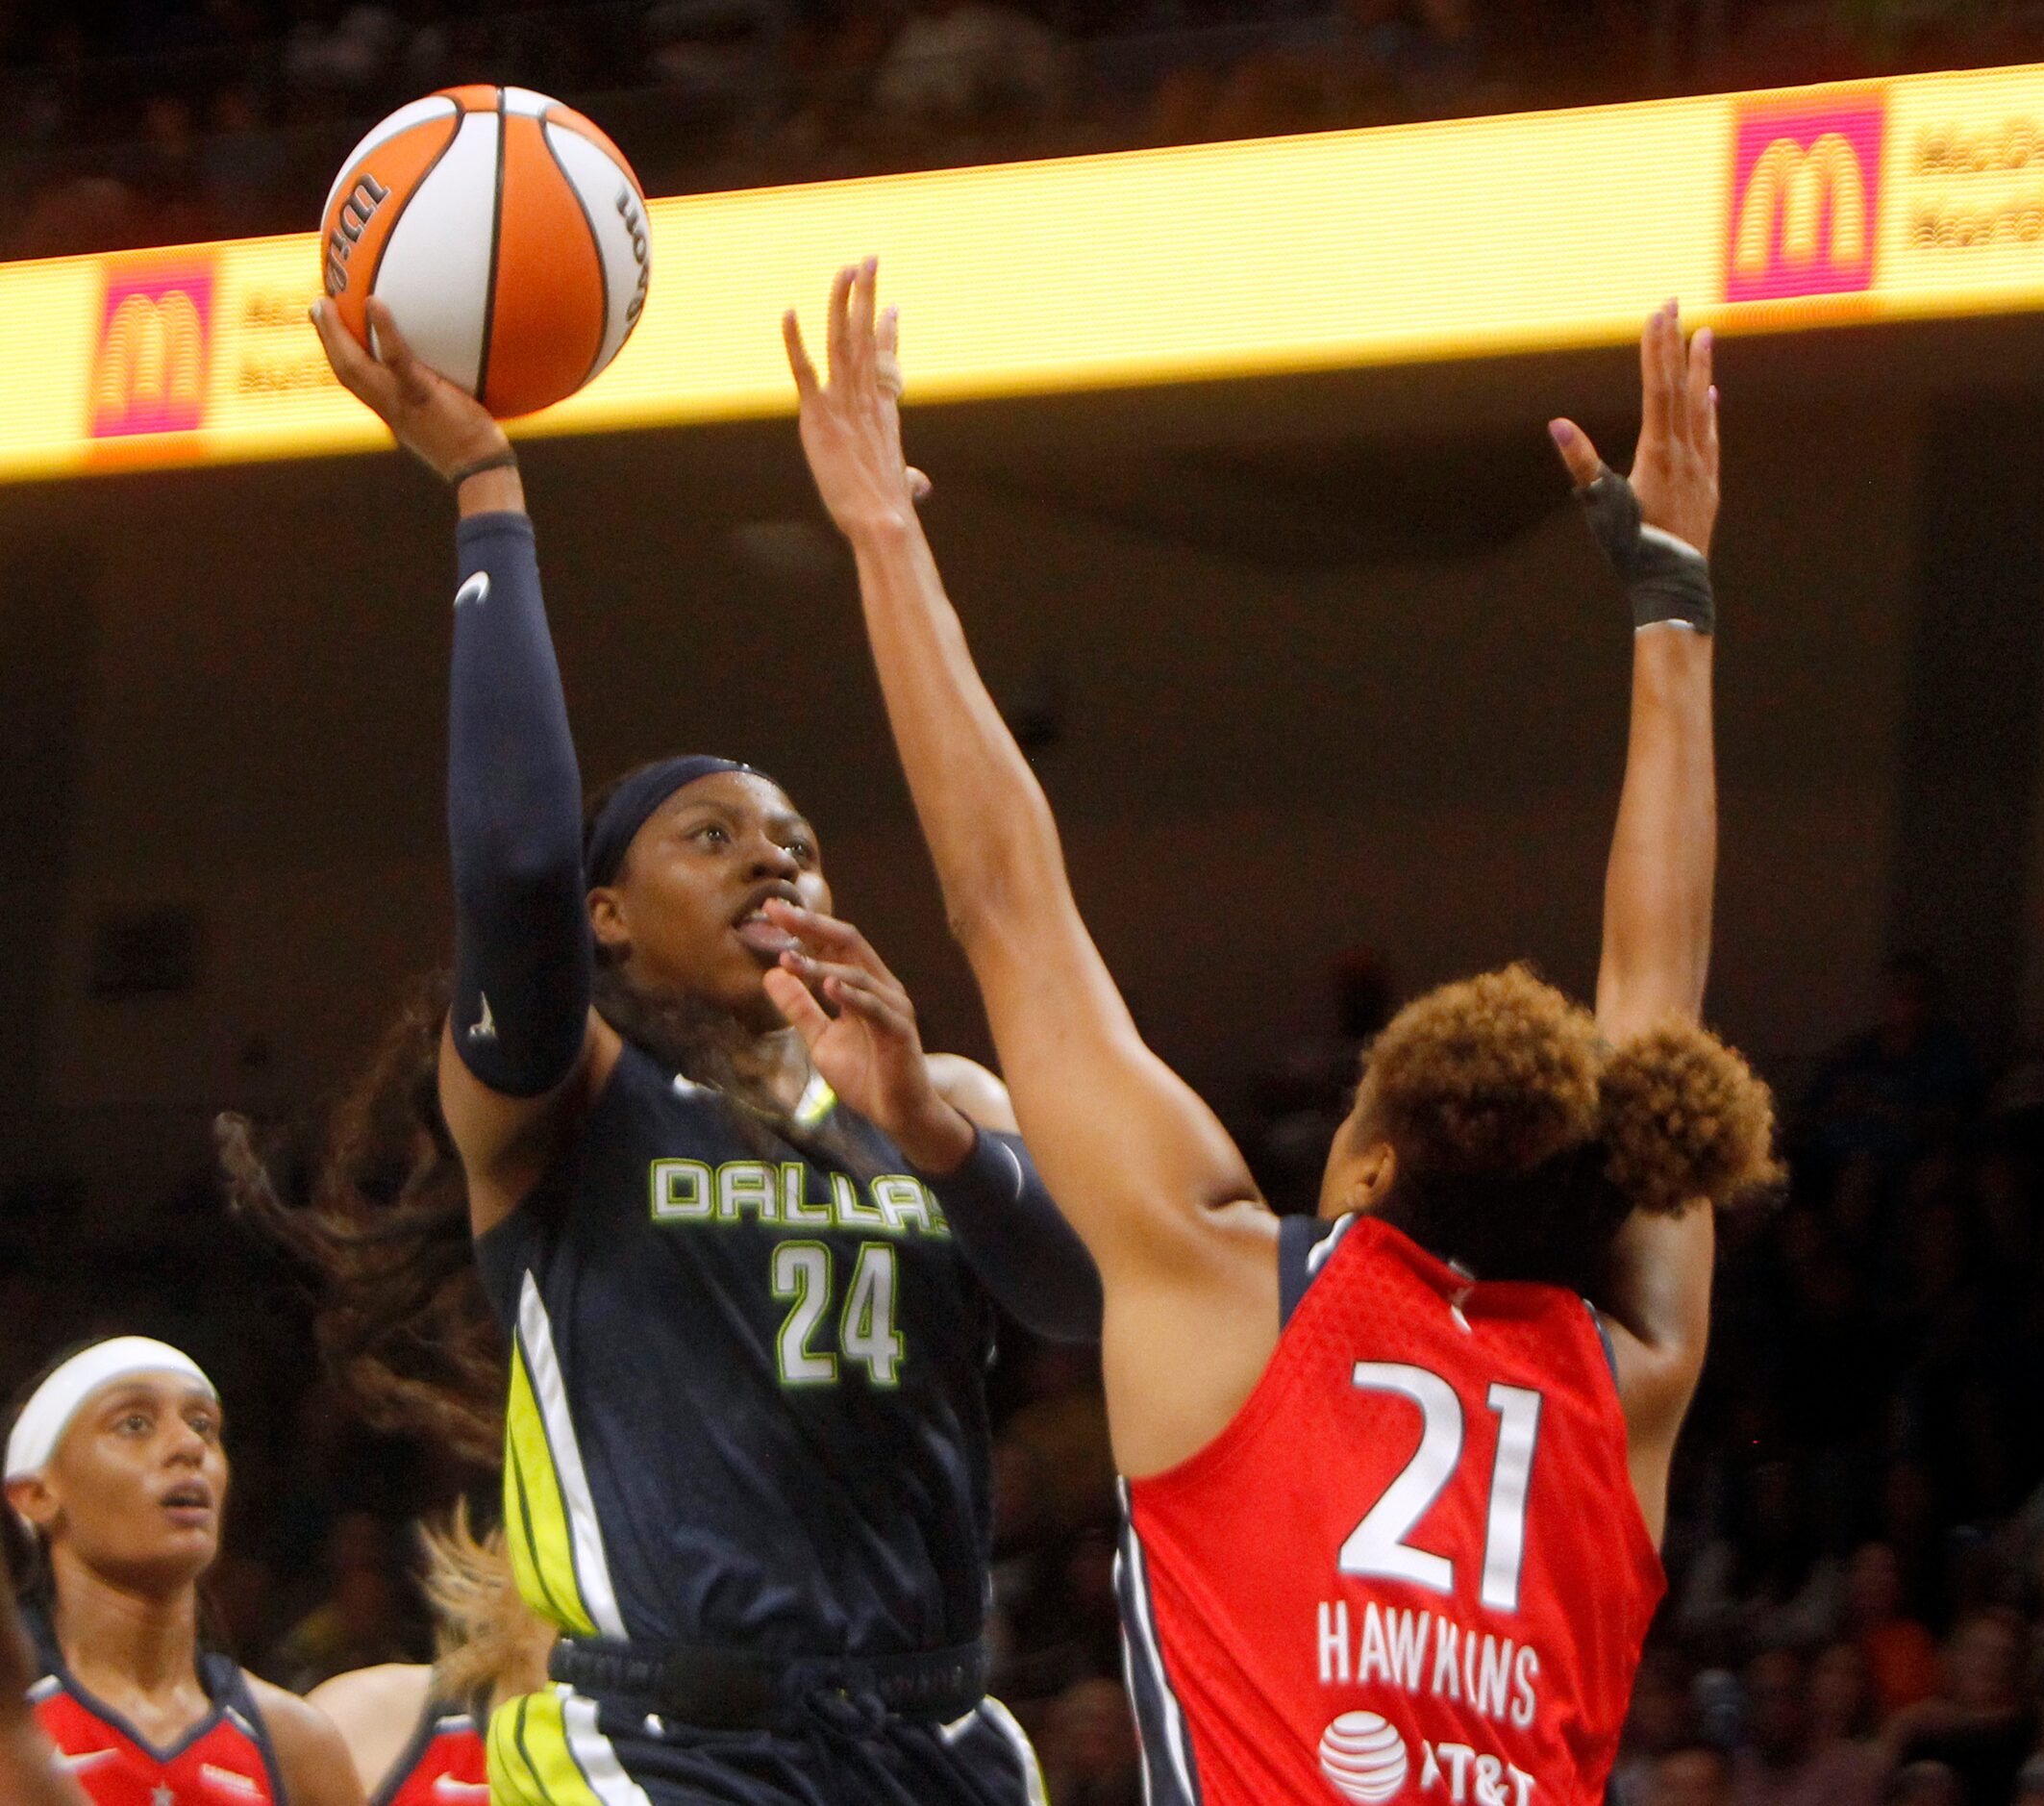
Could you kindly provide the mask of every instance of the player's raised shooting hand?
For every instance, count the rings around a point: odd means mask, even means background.
[[[1678,303],[1672,300],[1650,316],[1641,335],[1642,425],[1630,478],[1645,524],[1675,536],[1707,558],[1719,502],[1718,399],[1712,377],[1713,336],[1707,327],[1684,344]],[[1579,490],[1594,483],[1603,465],[1597,451],[1583,430],[1565,418],[1550,422],[1550,431]]]
[[[501,427],[481,403],[421,362],[398,330],[386,303],[373,297],[365,304],[380,354],[372,355],[346,330],[332,301],[314,302],[310,314],[337,380],[388,425],[399,443],[445,479],[466,467],[509,450],[509,442]]]
[[[821,381],[807,352],[793,309],[784,315],[784,338],[798,394],[802,443],[820,494],[836,526],[850,538],[901,525],[913,517],[913,505],[929,492],[929,480],[906,464],[902,446],[899,403],[903,386],[898,354],[898,311],[890,307],[876,315],[877,259],[838,271],[829,303],[829,381]]]
[[[970,1151],[975,1134],[971,1122],[938,1093],[930,1076],[913,1006],[905,989],[856,926],[775,898],[764,905],[770,919],[798,941],[764,977],[765,989],[778,1009],[803,1036],[817,1070],[844,1101],[886,1133],[916,1166],[933,1173],[952,1170]]]

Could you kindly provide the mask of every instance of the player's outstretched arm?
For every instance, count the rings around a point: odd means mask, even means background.
[[[474,1226],[480,1234],[513,1210],[540,1176],[559,1140],[616,1058],[616,1037],[589,1007],[593,959],[583,880],[580,775],[542,599],[533,532],[507,439],[481,403],[418,362],[380,300],[367,303],[378,354],[358,345],[328,303],[314,306],[313,320],[339,381],[383,418],[400,443],[456,488],[460,515],[450,692],[448,815],[457,911],[455,991],[438,1070],[441,1107],[465,1166]]]
[[[855,551],[865,618],[892,730],[952,921],[975,972],[1021,1126],[1050,1189],[1102,1267],[1112,1338],[1118,1289],[1177,1266],[1196,1266],[1225,1205],[1255,1198],[1254,1183],[1232,1141],[1205,1105],[1144,1044],[1075,907],[1048,802],[983,684],[915,514],[915,479],[901,454],[895,314],[875,315],[875,263],[871,261],[838,275],[831,300],[828,383],[818,379],[791,312],[784,326],[800,399],[802,440],[824,502]]]
[[[1649,319],[1641,339],[1642,430],[1629,481],[1606,469],[1585,434],[1565,420],[1551,428],[1601,544],[1627,583],[1635,614],[1634,650],[1627,765],[1607,874],[1596,1016],[1604,1036],[1616,1045],[1673,1018],[1693,1023],[1700,1014],[1709,958],[1716,854],[1716,811],[1711,684],[1713,643],[1707,558],[1718,504],[1719,439],[1708,331],[1684,347],[1677,306],[1671,302]],[[1611,1325],[1628,1421],[1634,1488],[1657,1534],[1664,1513],[1668,1465],[1706,1355],[1714,1246],[1712,1212],[1696,1207],[1677,1217],[1637,1213],[1619,1232],[1603,1308]]]
[[[0,1564],[0,1798],[26,1806],[88,1806],[77,1783],[58,1766],[54,1751],[37,1725],[25,1693],[36,1678],[5,1564]]]
[[[1615,1045],[1673,1016],[1692,1021],[1699,1017],[1709,959],[1716,851],[1716,811],[1711,684],[1713,645],[1707,561],[1718,504],[1718,439],[1711,336],[1706,328],[1685,347],[1674,302],[1650,318],[1641,337],[1642,429],[1629,480],[1608,470],[1581,428],[1557,420],[1552,429],[1598,539],[1629,588],[1635,624],[1628,758],[1606,881],[1603,939],[1596,1001],[1599,1029]]]

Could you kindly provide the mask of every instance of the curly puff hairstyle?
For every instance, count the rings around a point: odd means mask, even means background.
[[[1602,1042],[1593,1016],[1521,964],[1428,991],[1397,1013],[1367,1054],[1359,1101],[1363,1133],[1390,1144],[1398,1166],[1381,1214],[1431,1248],[1486,1278],[1536,1279],[1590,1292],[1598,1281],[1615,1230],[1634,1208],[1674,1215],[1701,1203],[1722,1208],[1776,1182],[1772,1094],[1738,1054],[1699,1025],[1673,1020],[1614,1049]]]

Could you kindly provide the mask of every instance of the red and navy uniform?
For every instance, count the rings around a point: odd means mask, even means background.
[[[212,1705],[208,1714],[170,1747],[160,1749],[149,1743],[125,1718],[83,1689],[68,1672],[44,1626],[37,1626],[36,1641],[44,1674],[28,1694],[41,1728],[58,1751],[58,1759],[95,1806],[284,1806],[287,1799],[268,1733],[244,1673],[225,1656],[201,1652],[198,1674]]]
[[[487,1720],[473,1711],[438,1698],[429,1698],[418,1727],[407,1748],[370,1798],[369,1806],[487,1806],[489,1794],[483,1726]]]
[[[1353,1217],[1280,1225],[1282,1336],[1265,1373],[1234,1421],[1213,1442],[1175,1469],[1123,1486],[1127,1519],[1118,1574],[1129,1670],[1154,1806],[1594,1806],[1602,1797],[1649,1621],[1665,1583],[1628,1474],[1626,1430],[1603,1329],[1581,1297],[1553,1286],[1473,1281],[1378,1218]]]

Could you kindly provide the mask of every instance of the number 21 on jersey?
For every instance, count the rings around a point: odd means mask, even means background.
[[[1407,1542],[1452,1479],[1462,1457],[1464,1412],[1456,1390],[1437,1374],[1418,1367],[1394,1363],[1358,1362],[1351,1377],[1356,1389],[1403,1396],[1420,1408],[1423,1428],[1416,1451],[1342,1544],[1337,1566],[1345,1574],[1401,1580],[1444,1595],[1453,1595],[1457,1582],[1455,1560]],[[1530,1483],[1543,1402],[1539,1392],[1494,1382],[1487,1391],[1487,1406],[1499,1418],[1496,1453],[1492,1467],[1480,1588],[1482,1604],[1499,1612],[1517,1612]]]

